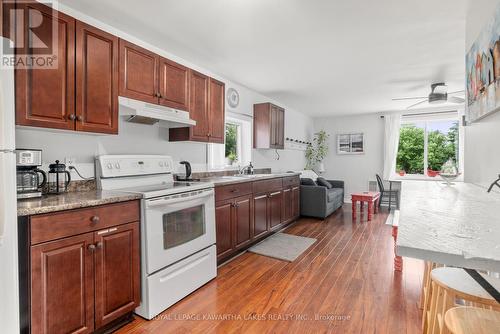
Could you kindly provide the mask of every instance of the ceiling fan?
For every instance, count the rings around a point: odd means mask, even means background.
[[[453,96],[449,96],[452,94],[463,93],[465,90],[451,92],[447,92],[447,87],[445,83],[435,83],[431,85],[431,90],[430,94],[426,97],[414,97],[394,98],[391,100],[396,101],[407,100],[420,99],[424,99],[416,103],[407,107],[407,110],[426,103],[433,104],[438,104],[448,102],[459,104],[466,102],[464,98]]]

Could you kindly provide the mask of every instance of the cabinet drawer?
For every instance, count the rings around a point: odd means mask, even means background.
[[[258,181],[253,182],[253,193],[255,194],[274,191],[281,190],[283,186],[282,182],[282,178],[277,178],[275,179],[270,179]]]
[[[93,231],[112,226],[133,222],[140,221],[140,205],[139,201],[131,201],[87,208],[48,214],[38,215],[31,217],[31,245],[74,235]]]
[[[300,182],[299,176],[292,176],[288,177],[284,177],[283,180],[283,188],[294,187],[292,186],[297,186],[301,183]]]
[[[215,188],[215,201],[222,201],[227,199],[234,198],[252,193],[252,182],[245,182],[231,185],[221,186]]]

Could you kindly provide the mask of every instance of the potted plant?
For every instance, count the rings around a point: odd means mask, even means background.
[[[401,176],[405,176],[406,173],[405,170],[399,170],[398,174]]]
[[[237,155],[233,152],[232,152],[227,156],[227,160],[229,163],[228,165],[232,166],[237,160]]]
[[[428,168],[427,173],[428,176],[431,177],[435,177],[441,173],[438,171],[433,170],[430,168]]]
[[[323,161],[328,153],[328,143],[327,143],[329,136],[324,130],[322,130],[315,134],[312,144],[308,144],[305,154],[307,161],[306,165],[306,169],[311,169],[317,165],[320,172],[325,170],[324,168]]]

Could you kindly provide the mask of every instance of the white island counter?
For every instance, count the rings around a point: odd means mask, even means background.
[[[496,193],[487,193],[485,189],[472,184],[457,182],[451,186],[447,186],[441,181],[403,181],[402,188],[397,245],[397,255],[416,258],[449,265],[473,269],[479,269],[500,272],[500,195]]]

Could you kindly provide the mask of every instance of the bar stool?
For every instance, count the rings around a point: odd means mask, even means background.
[[[422,319],[423,319],[422,324],[423,333],[427,332],[425,326],[427,322],[425,320],[430,309],[431,284],[431,271],[436,268],[443,267],[443,265],[434,262],[426,261],[424,267],[424,272],[422,284],[422,288],[420,302],[420,306],[423,312]]]
[[[431,282],[429,308],[425,313],[423,319],[423,325],[424,333],[447,333],[444,322],[444,316],[446,311],[456,306],[472,306],[500,311],[500,306],[470,275],[460,268],[444,267],[431,270]],[[500,279],[482,275],[495,289],[500,289]]]
[[[447,311],[445,315],[445,323],[448,330],[453,334],[498,334],[500,331],[500,312],[473,307],[456,307]]]

